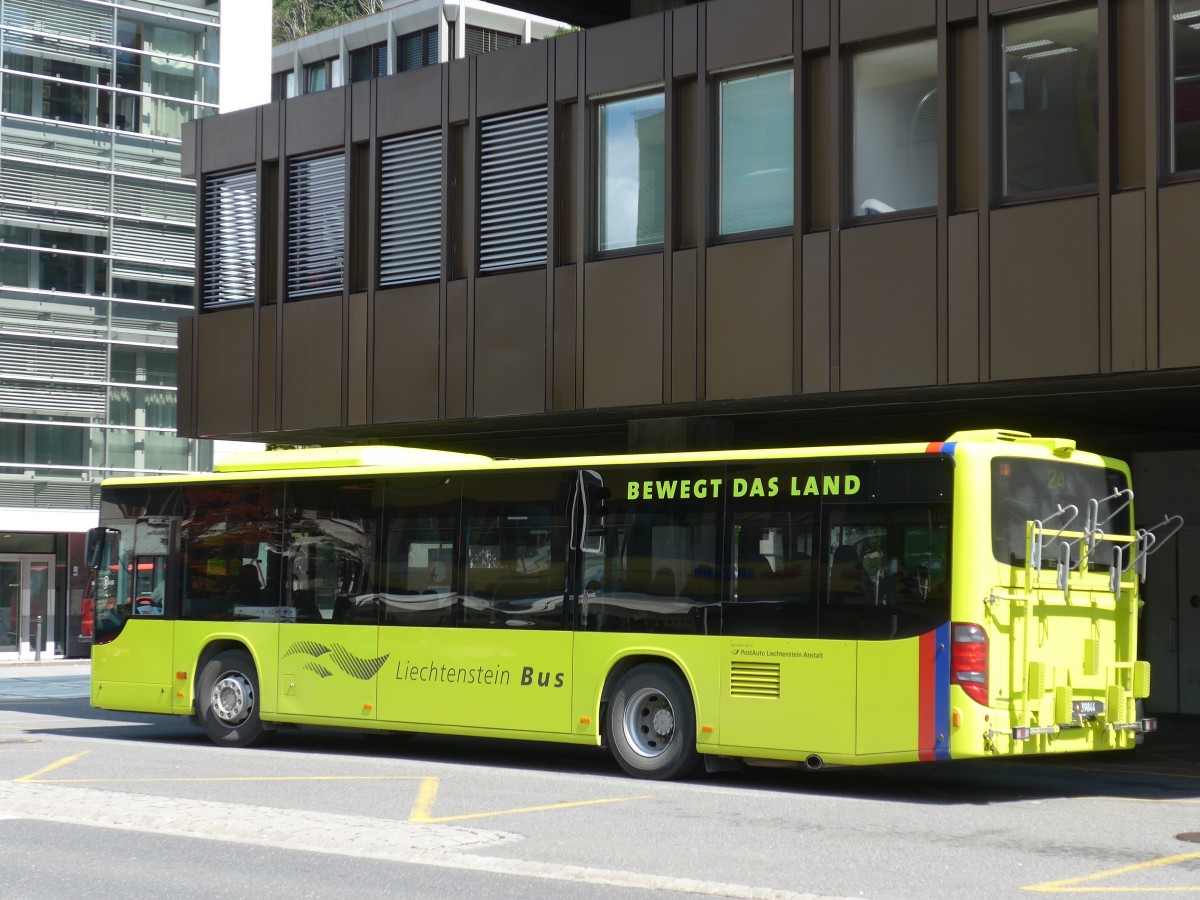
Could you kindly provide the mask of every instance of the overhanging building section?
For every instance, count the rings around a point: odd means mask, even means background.
[[[1196,3],[854,2],[714,0],[194,122],[188,134],[188,165],[198,178],[205,287],[181,329],[180,432],[307,442],[403,441],[522,453],[624,446],[632,420],[643,439],[767,444],[849,436],[912,438],[979,423],[1062,431],[1129,453],[1150,443],[1194,446],[1194,427],[1172,411],[1200,396],[1198,318],[1190,267],[1200,188],[1189,83],[1199,52],[1187,23]],[[223,183],[250,185],[235,204],[213,205]]]

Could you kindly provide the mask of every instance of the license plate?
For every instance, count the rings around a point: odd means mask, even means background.
[[[1072,702],[1072,712],[1073,718],[1080,720],[1095,719],[1103,715],[1105,710],[1104,702],[1097,700],[1077,700]]]

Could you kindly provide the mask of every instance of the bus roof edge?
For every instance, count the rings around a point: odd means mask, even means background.
[[[450,466],[488,461],[488,457],[476,454],[395,446],[373,445],[341,447],[296,449],[252,452],[232,454],[214,465],[214,472],[223,473],[325,468],[384,467],[393,468],[420,468]]]

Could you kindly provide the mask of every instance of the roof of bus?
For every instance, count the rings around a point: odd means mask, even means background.
[[[304,476],[375,475],[420,472],[468,471],[677,463],[711,463],[727,461],[848,456],[918,454],[930,452],[951,452],[956,444],[973,443],[1024,445],[1031,455],[1051,454],[1061,457],[1072,456],[1076,445],[1071,439],[1034,437],[1019,431],[995,429],[957,432],[944,442],[906,443],[631,454],[496,460],[483,455],[382,445],[295,449],[232,454],[216,465],[215,472],[111,478],[104,481],[104,486],[195,483]],[[1102,458],[1082,453],[1075,461],[1099,463]]]

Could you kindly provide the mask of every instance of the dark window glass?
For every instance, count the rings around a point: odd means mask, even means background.
[[[815,466],[798,468],[791,462],[783,464],[730,465],[731,556],[729,594],[723,612],[724,634],[789,637],[815,637],[817,633],[818,589],[818,527],[822,502],[819,494],[803,495],[806,474],[815,470]],[[793,493],[791,477],[799,477],[800,495]]]
[[[565,473],[503,473],[464,477],[464,506],[465,532],[463,624],[476,627],[561,629],[567,627],[564,608],[568,590],[566,565],[570,522],[571,480]]]
[[[466,56],[476,55],[519,45],[521,41],[521,36],[471,25],[468,24],[465,29]]]
[[[350,78],[351,82],[359,82],[381,77],[387,74],[387,45],[385,41],[350,52]]]
[[[284,622],[320,622],[340,624],[377,624],[375,581],[376,538],[379,520],[378,490],[374,482],[310,480],[290,483],[286,489],[285,546],[283,564],[283,594],[285,610],[282,617]]]
[[[1172,0],[1170,7],[1172,141],[1172,172],[1200,169],[1200,0]]]
[[[597,552],[584,552],[578,626],[581,630],[697,634],[718,633],[721,592],[719,528],[724,492],[723,467],[659,467],[614,468],[598,474],[611,495],[605,503],[602,534]]]
[[[182,488],[184,512],[181,527],[181,551],[184,574],[181,616],[186,619],[280,621],[281,564],[283,547],[282,484],[231,484],[189,485]]]
[[[1092,186],[1098,182],[1098,14],[1094,8],[1014,22],[1003,27],[1005,111],[1004,125],[1004,194],[1009,195]]]
[[[803,489],[822,493],[822,529],[818,583],[819,592],[818,635],[823,638],[878,640],[909,637],[929,632],[949,620],[950,535],[953,464],[948,458],[934,455],[917,459],[854,460],[822,463],[819,475],[805,476]]]
[[[271,95],[271,100],[276,100],[285,99],[294,95],[294,86],[295,78],[294,71],[288,69],[287,71],[276,73],[272,75]]]
[[[378,594],[383,624],[451,627],[457,624],[462,600],[457,574],[460,570],[456,553],[460,506],[460,483],[457,477],[416,475],[388,480],[386,484],[384,554]]]
[[[992,540],[995,559],[1006,564],[1025,566],[1028,556],[1027,522],[1042,521],[1047,536],[1042,553],[1042,567],[1054,568],[1057,564],[1062,540],[1049,540],[1060,530],[1082,531],[1087,518],[1090,500],[1102,501],[1129,486],[1121,471],[1056,461],[998,457],[992,461]],[[1130,535],[1130,510],[1115,499],[1099,505],[1099,517],[1104,533],[1116,535]],[[1112,543],[1100,542],[1091,558],[1094,565],[1108,567],[1112,561]],[[1070,544],[1071,564],[1079,564],[1079,543],[1075,541]]]
[[[424,30],[403,35],[398,38],[398,50],[397,71],[407,71],[438,63],[438,30],[435,26]]]

